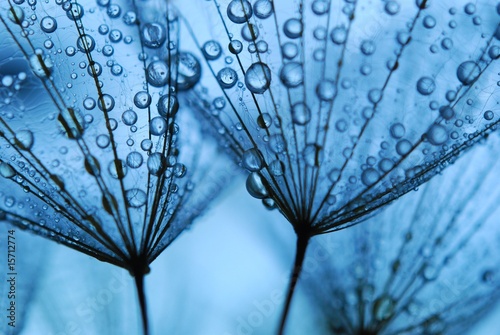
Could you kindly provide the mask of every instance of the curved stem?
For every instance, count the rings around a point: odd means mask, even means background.
[[[142,274],[137,274],[134,276],[140,305],[143,324],[143,334],[145,335],[149,335],[148,324],[147,307],[144,286],[144,274],[140,273]]]
[[[298,233],[297,238],[297,242],[296,255],[292,271],[290,277],[289,285],[287,291],[287,295],[284,308],[282,313],[278,335],[284,335],[285,326],[290,308],[292,299],[294,294],[296,285],[300,275],[308,244],[310,237],[308,234],[302,234]]]

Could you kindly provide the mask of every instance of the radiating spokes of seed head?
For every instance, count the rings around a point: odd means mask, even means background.
[[[212,142],[202,136],[202,126],[184,111],[176,97],[177,92],[191,88],[200,79],[200,65],[192,55],[179,49],[179,21],[176,13],[166,2],[158,0],[140,1],[41,1],[37,2],[10,0],[1,4],[2,44],[0,63],[1,76],[0,153],[0,214],[20,226],[68,245],[102,260],[124,267],[133,272],[146,272],[148,264],[188,226],[227,183],[234,172],[224,158],[216,159],[217,151]]]
[[[497,126],[498,119],[499,7],[487,1],[472,3],[465,1],[389,1],[385,2],[320,0],[311,1],[214,0],[197,2],[197,8],[178,3],[182,15],[181,30],[184,45],[199,59],[204,71],[199,84],[185,94],[193,109],[213,126],[222,144],[230,149],[242,166],[249,171],[247,186],[249,193],[270,208],[278,208],[297,230],[309,230],[312,235],[340,229],[356,222],[434,176]]]
[[[323,326],[332,334],[342,333],[353,334],[454,334],[465,333],[492,310],[500,297],[499,264],[496,255],[500,232],[497,222],[499,197],[498,180],[495,171],[499,168],[498,153],[499,135],[494,133],[489,146],[478,145],[466,160],[460,160],[443,175],[435,178],[418,191],[406,195],[382,213],[370,219],[362,225],[339,233],[319,237],[313,241],[305,264],[310,264],[303,274],[304,284],[313,309],[313,313],[323,320]]]

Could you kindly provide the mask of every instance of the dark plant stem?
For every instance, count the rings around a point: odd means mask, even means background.
[[[149,335],[148,322],[147,309],[145,293],[144,286],[144,274],[140,273],[142,274],[137,274],[134,276],[140,305],[143,324],[143,331],[144,335]]]
[[[297,236],[297,240],[296,255],[292,271],[290,277],[289,285],[287,290],[287,294],[284,308],[282,313],[278,335],[284,335],[285,326],[290,308],[292,299],[294,294],[296,285],[302,270],[303,262],[305,257],[306,251],[310,237],[310,235],[298,233]]]

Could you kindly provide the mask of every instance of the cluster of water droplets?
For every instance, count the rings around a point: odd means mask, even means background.
[[[101,259],[126,267],[131,267],[130,259],[144,256],[149,263],[198,215],[224,184],[213,182],[227,177],[228,172],[220,168],[228,164],[224,159],[206,164],[207,157],[213,158],[216,150],[209,140],[202,139],[200,126],[187,114],[181,113],[177,93],[191,88],[200,80],[201,70],[199,62],[191,53],[178,50],[179,19],[175,11],[162,1],[151,0],[142,2],[94,0],[74,2],[57,0],[51,1],[16,0],[2,3],[0,12],[3,29],[0,87],[2,102],[0,126],[1,148],[0,162],[3,190],[13,188],[12,192],[2,191],[0,198],[0,211],[7,213],[10,219],[41,234],[51,237]],[[210,182],[198,189],[199,194],[192,195],[193,186],[203,182],[201,176]],[[199,164],[197,172],[190,169]]]
[[[496,125],[499,81],[495,65],[499,55],[499,7],[488,3],[446,2],[438,5],[428,1],[390,1],[366,5],[361,1],[330,1],[316,0],[302,6],[282,1],[234,1],[200,2],[216,25],[203,27],[204,18],[196,12],[184,16],[196,41],[184,43],[202,51],[195,55],[203,59],[202,66],[206,68],[199,87],[189,99],[209,118],[225,145],[238,156],[243,167],[249,171],[247,187],[251,195],[277,206],[293,222],[310,222],[322,230],[343,222],[354,221],[360,216],[352,211],[369,211],[417,186],[439,171]]]

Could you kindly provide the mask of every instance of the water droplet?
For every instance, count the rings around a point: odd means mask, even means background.
[[[259,127],[265,129],[270,127],[272,123],[272,120],[271,116],[267,113],[262,113],[264,114],[259,115],[257,119],[257,123]]]
[[[252,14],[252,7],[249,1],[245,0],[232,0],[229,4],[227,8],[227,15],[230,20],[235,23],[240,24],[246,22],[251,18]]]
[[[333,43],[339,45],[344,44],[347,38],[347,30],[343,27],[337,27],[333,29],[332,30],[330,36]]]
[[[263,159],[260,153],[257,149],[253,148],[244,152],[243,156],[242,157],[242,163],[243,167],[251,172],[253,172],[261,170],[263,166]]]
[[[283,135],[279,134],[275,134],[270,136],[269,142],[269,146],[272,151],[277,154],[285,152],[285,151],[287,147],[285,139]]]
[[[199,62],[197,58],[192,54],[188,52],[180,52],[178,56],[178,66],[176,80],[177,78],[177,86],[178,90],[187,90],[191,88],[197,84],[201,76],[201,67]]]
[[[400,155],[402,156],[407,154],[411,151],[412,147],[412,143],[405,139],[402,140],[398,141],[398,142],[396,145],[396,152]]]
[[[95,47],[95,41],[93,37],[89,35],[85,34],[84,34],[77,39],[77,46],[80,51],[84,53],[89,53],[93,51]]]
[[[437,124],[432,124],[426,133],[426,137],[429,142],[433,145],[440,145],[444,143],[448,140],[448,133],[445,127],[441,125]]]
[[[152,141],[148,139],[145,139],[141,141],[141,149],[145,151],[150,151],[152,147]]]
[[[205,42],[202,48],[203,53],[206,59],[209,60],[215,60],[219,58],[222,52],[222,50],[221,46],[218,42],[214,40],[210,40],[210,41]]]
[[[291,18],[293,19],[288,19],[285,23],[283,27],[283,31],[288,38],[294,39],[298,38],[302,36],[303,27],[302,22],[298,19]]]
[[[271,16],[273,10],[272,3],[268,0],[260,0],[256,1],[253,8],[255,16],[261,19],[265,19]]]
[[[45,16],[40,22],[40,28],[46,33],[53,33],[57,28],[57,22],[54,18],[50,16]]]
[[[244,25],[241,30],[241,35],[243,39],[249,42],[256,41],[259,35],[259,30],[257,26],[253,24],[249,23],[245,25]]]
[[[269,172],[274,176],[279,177],[277,176],[281,176],[284,174],[285,168],[284,163],[279,160],[273,160],[269,165]]]
[[[375,52],[376,48],[375,43],[371,41],[367,40],[366,40],[364,41],[363,41],[360,48],[363,54],[368,56],[373,54]]]
[[[16,133],[16,143],[22,151],[23,150],[30,150],[32,146],[34,141],[34,137],[32,132],[29,130],[21,130]]]
[[[320,165],[323,159],[324,153],[318,145],[314,144],[308,144],[304,149],[302,153],[304,158],[304,160],[307,165],[312,167]]]
[[[396,123],[392,125],[390,129],[391,136],[396,139],[402,138],[405,134],[405,127],[400,123]]]
[[[165,95],[161,96],[158,102],[158,113],[162,116],[168,118],[174,117],[177,112],[179,108],[179,104],[178,100],[175,95],[170,94]]]
[[[421,94],[425,96],[432,94],[436,87],[435,83],[433,79],[429,77],[421,77],[417,82],[417,91]]]
[[[313,12],[318,15],[322,15],[328,12],[329,11],[329,7],[330,5],[328,0],[316,0],[312,3],[311,7]]]
[[[243,44],[238,40],[232,40],[229,45],[229,51],[233,54],[239,54],[243,49]]]
[[[107,9],[107,13],[110,18],[117,18],[120,16],[121,12],[121,8],[120,6],[115,4],[110,4]]]
[[[152,135],[154,135],[158,136],[162,135],[166,132],[167,124],[164,118],[162,117],[154,117],[150,122],[149,128]]]
[[[135,188],[132,189],[128,190],[127,189],[125,197],[126,196],[128,206],[133,208],[137,208],[142,206],[146,203],[147,197],[145,192],[139,189]]]
[[[101,98],[97,101],[98,106],[101,111],[109,112],[112,111],[115,105],[115,101],[113,97],[107,94],[103,94]]]
[[[268,66],[263,63],[259,62],[251,65],[248,69],[245,75],[245,83],[247,88],[253,93],[257,94],[261,94],[265,92],[269,88],[271,81],[271,72]]]
[[[126,163],[122,160],[117,159],[119,160],[114,160],[108,164],[108,171],[111,176],[112,177],[116,179],[122,179],[126,176],[127,172],[127,167]]]
[[[448,120],[452,119],[454,117],[455,113],[453,109],[449,106],[441,106],[439,110],[440,116],[444,118],[442,119]]]
[[[318,85],[316,89],[316,93],[317,93],[319,99],[323,101],[330,101],[334,98],[336,93],[336,89],[334,81],[327,79],[321,81]]]
[[[218,82],[220,86],[224,89],[228,89],[234,87],[238,80],[238,76],[236,72],[236,71],[229,67],[225,67],[218,72],[217,77]]]
[[[258,172],[253,172],[248,175],[246,182],[246,187],[249,194],[253,197],[259,199],[263,199],[268,197],[268,193],[263,180],[261,176]]]
[[[141,38],[145,46],[149,48],[160,48],[166,40],[166,32],[164,26],[160,24],[156,23],[147,23],[142,27],[141,32]]]
[[[460,82],[464,85],[469,85],[476,80],[479,76],[481,72],[481,68],[473,61],[468,61],[461,63],[457,70],[457,76]]]
[[[490,110],[487,111],[483,113],[485,114],[483,115],[484,119],[488,120],[489,121],[493,119],[494,117],[494,113]]]
[[[378,321],[382,321],[388,319],[393,315],[395,307],[395,302],[391,297],[387,295],[383,295],[375,300],[373,307],[373,317]]]
[[[142,165],[143,161],[143,157],[139,152],[135,151],[128,153],[126,160],[128,166],[134,169],[138,168]]]
[[[49,77],[51,73],[53,68],[53,64],[49,56],[45,56],[45,57],[41,54],[36,53],[32,55],[31,55],[29,59],[29,61],[31,68],[35,75],[41,78]]]
[[[86,110],[90,110],[94,109],[96,105],[96,101],[92,98],[91,97],[87,97],[83,102],[83,105]]]
[[[165,86],[168,83],[170,70],[167,65],[164,61],[152,61],[148,66],[146,72],[146,79],[152,86],[159,87]]]
[[[434,28],[436,24],[436,21],[434,17],[430,15],[426,15],[423,20],[423,24],[425,28],[430,29]]]
[[[388,1],[387,3],[386,1],[385,9],[386,13],[390,15],[394,15],[398,13],[400,9],[400,5],[395,1]]]
[[[165,157],[159,153],[153,153],[148,157],[147,164],[148,169],[150,173],[151,174],[157,176],[164,172],[163,171],[166,167]]]
[[[282,45],[282,50],[284,58],[288,59],[292,59],[296,57],[298,53],[298,48],[296,44],[292,42],[286,42],[286,43]]]
[[[100,134],[102,135],[98,135],[96,139],[96,144],[102,149],[106,148],[110,143],[110,139],[108,135]]]
[[[150,106],[152,98],[151,97],[149,93],[145,91],[140,91],[136,93],[134,97],[134,103],[137,108],[142,109],[148,108]]]
[[[15,170],[14,170],[10,164],[2,162],[0,162],[0,175],[5,178],[11,178],[15,176],[16,174]]]
[[[294,123],[300,125],[304,125],[308,123],[310,121],[311,117],[311,112],[309,108],[306,103],[302,102],[297,102],[299,103],[295,103],[292,107],[292,119]]]
[[[286,87],[291,88],[297,87],[303,83],[303,69],[301,64],[297,62],[289,62],[282,67],[280,73],[280,80]]]
[[[383,172],[387,172],[391,170],[393,168],[394,164],[390,159],[385,158],[381,160],[378,165],[379,169]]]
[[[450,50],[453,46],[453,41],[449,38],[444,38],[441,43],[442,48],[446,50]]]
[[[134,125],[137,121],[137,114],[132,110],[130,109],[122,113],[122,120],[124,124],[129,126]]]
[[[13,23],[20,24],[24,21],[25,14],[22,8],[18,6],[11,6],[10,11],[9,9],[8,16],[9,18]]]
[[[368,168],[362,172],[361,179],[362,183],[367,186],[370,186],[376,183],[379,179],[379,175],[378,171],[372,168]]]

